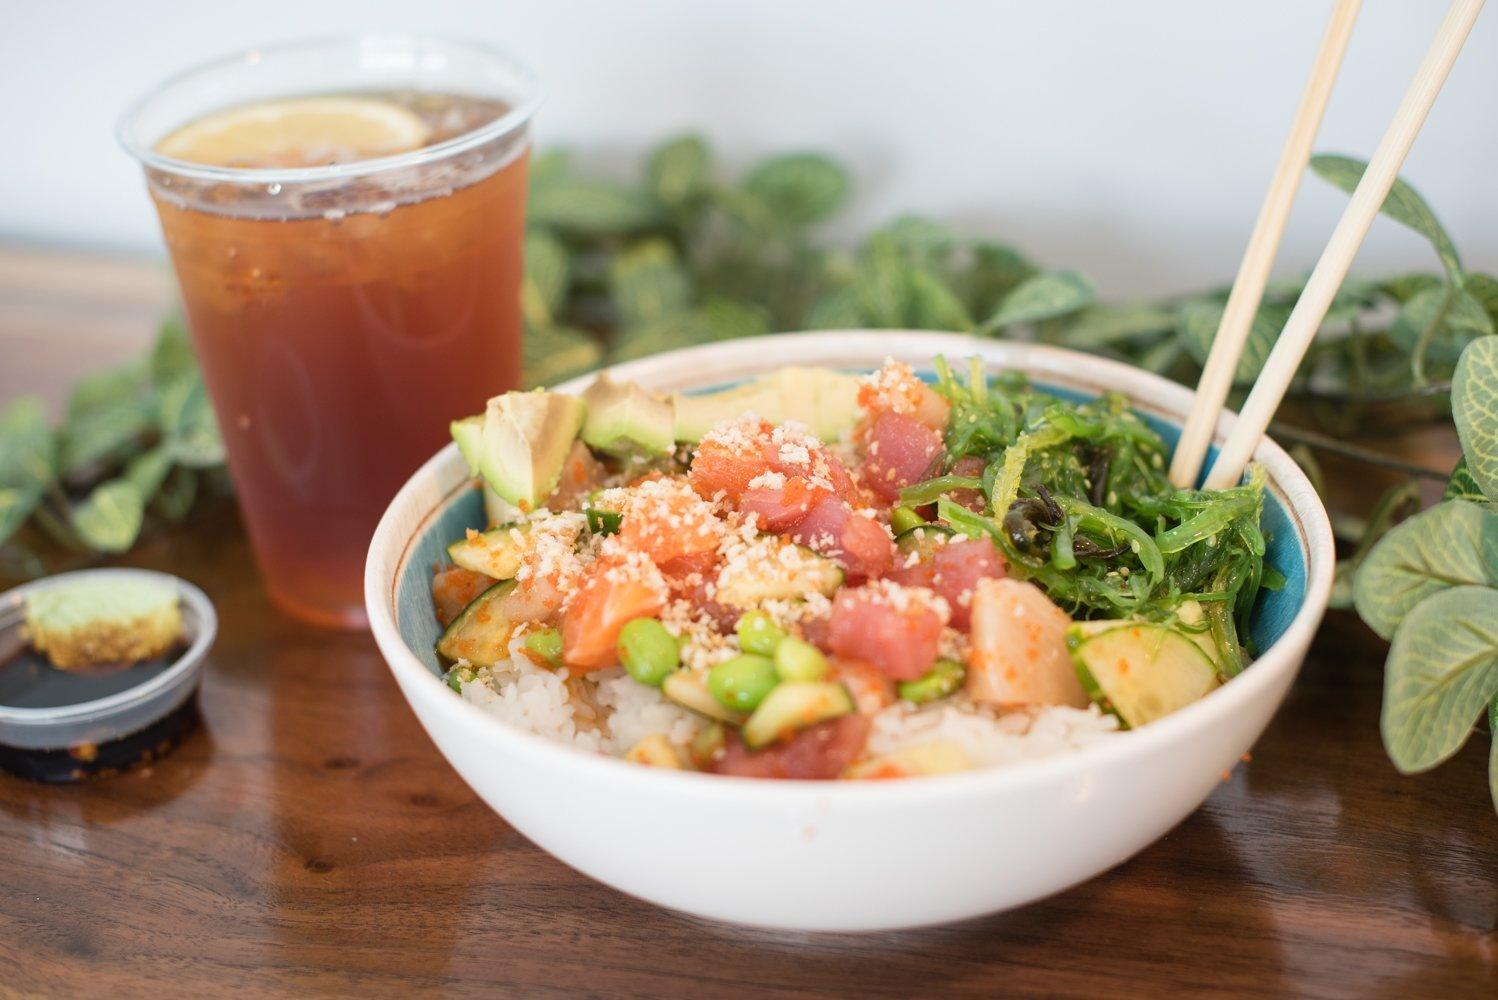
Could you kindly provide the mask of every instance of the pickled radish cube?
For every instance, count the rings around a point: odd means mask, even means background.
[[[980,580],[973,594],[971,609],[971,651],[966,683],[967,692],[974,701],[998,706],[1049,705],[1087,706],[1090,702],[1078,679],[1064,638],[1072,619],[1033,584],[1006,578]]]

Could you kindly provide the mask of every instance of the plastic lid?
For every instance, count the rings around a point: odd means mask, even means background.
[[[146,580],[175,587],[182,602],[183,627],[188,643],[166,670],[155,674],[135,686],[98,699],[45,708],[28,708],[0,705],[0,743],[27,750],[60,750],[87,743],[102,744],[135,733],[172,712],[190,697],[199,682],[204,659],[216,636],[218,622],[212,603],[199,588],[170,574],[138,569],[107,568],[59,574],[17,587],[0,595],[0,638],[18,643],[26,597],[57,587],[87,579]]]

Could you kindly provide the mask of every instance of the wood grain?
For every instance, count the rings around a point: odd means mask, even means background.
[[[1436,773],[1408,779],[1395,774],[1379,747],[1377,720],[1384,646],[1352,618],[1331,616],[1302,676],[1261,743],[1199,811],[1144,853],[1098,879],[1016,912],[939,929],[858,937],[761,933],[682,918],[595,884],[542,853],[481,804],[443,761],[411,715],[368,636],[320,632],[277,615],[262,593],[234,511],[221,503],[196,513],[187,530],[149,540],[129,561],[188,577],[214,599],[224,624],[200,694],[205,725],[154,767],[80,787],[41,787],[0,775],[0,995],[74,997],[483,995],[641,997],[1120,995],[1491,997],[1498,994],[1498,823],[1486,794],[1486,740],[1480,737]],[[891,845],[891,864],[906,850],[940,849],[940,845]]]

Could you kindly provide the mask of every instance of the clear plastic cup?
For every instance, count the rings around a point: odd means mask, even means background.
[[[541,95],[534,75],[517,61],[483,46],[407,36],[370,35],[255,50],[200,66],[170,79],[125,112],[118,129],[122,145],[142,163],[179,281],[185,312],[227,448],[229,467],[262,576],[274,603],[299,618],[331,626],[363,627],[361,574],[369,538],[383,510],[402,482],[446,440],[451,418],[481,410],[488,397],[518,385],[521,341],[520,293],[528,127]],[[215,166],[162,156],[155,147],[171,132],[214,111],[276,99],[315,95],[375,96],[397,101],[429,118],[436,140],[419,149],[380,158],[295,167]]]

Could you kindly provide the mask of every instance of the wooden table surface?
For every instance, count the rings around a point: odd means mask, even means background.
[[[204,725],[154,766],[81,786],[45,787],[0,775],[0,994],[70,996],[511,994],[619,997],[851,995],[1152,995],[1498,997],[1498,826],[1486,788],[1486,739],[1477,739],[1438,772],[1410,779],[1396,775],[1379,746],[1378,719],[1383,645],[1348,615],[1329,616],[1299,681],[1260,744],[1196,813],[1142,854],[1087,884],[1018,911],[938,929],[864,936],[775,934],[715,925],[669,913],[594,883],[541,852],[489,811],[445,764],[408,710],[368,635],[318,631],[278,615],[263,596],[234,510],[222,502],[199,511],[182,531],[150,540],[124,561],[184,575],[214,599],[223,623],[200,696]],[[0,324],[0,368],[30,362]]]

